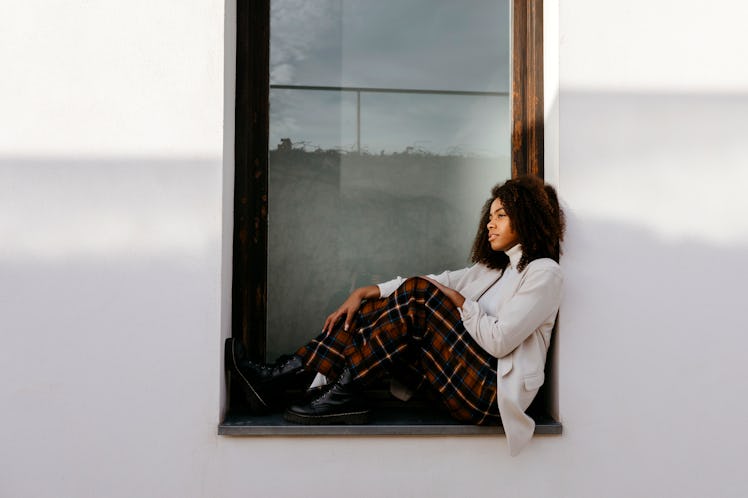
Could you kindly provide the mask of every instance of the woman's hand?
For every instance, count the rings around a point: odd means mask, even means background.
[[[424,276],[420,278],[423,278],[427,280],[437,286],[450,300],[455,306],[460,307],[464,304],[465,298],[459,292],[455,290],[445,286],[437,281],[429,277]]]
[[[328,316],[322,330],[325,334],[331,332],[334,326],[342,316],[345,316],[344,330],[348,330],[353,320],[353,318],[358,311],[364,299],[370,299],[380,297],[379,287],[375,285],[355,289],[351,294],[338,309]]]

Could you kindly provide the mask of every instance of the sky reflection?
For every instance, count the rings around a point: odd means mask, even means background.
[[[491,92],[509,92],[509,10],[507,0],[478,0],[463,4],[441,0],[411,0],[403,2],[368,2],[361,0],[325,0],[314,3],[296,0],[275,0],[271,7],[271,84]],[[271,149],[284,137],[313,148],[350,150],[355,144],[357,119],[361,121],[361,139],[364,149],[374,153],[403,151],[407,147],[416,147],[435,154],[459,153],[492,157],[508,154],[508,96],[486,96],[476,97],[433,95],[361,95],[360,119],[356,117],[356,95],[306,90],[272,90],[271,95]]]

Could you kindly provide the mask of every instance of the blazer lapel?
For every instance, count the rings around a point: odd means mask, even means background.
[[[505,270],[501,269],[503,270],[498,271],[498,275],[487,274],[486,278],[482,282],[483,286],[479,287],[480,292],[476,293],[473,298],[473,300],[478,301],[502,276]]]

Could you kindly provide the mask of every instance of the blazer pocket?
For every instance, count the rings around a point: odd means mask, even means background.
[[[524,382],[525,389],[528,391],[533,391],[539,389],[543,385],[544,381],[544,372],[542,371],[532,374],[528,375],[523,378]]]

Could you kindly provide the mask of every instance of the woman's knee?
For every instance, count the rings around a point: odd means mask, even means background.
[[[421,290],[425,290],[431,287],[437,288],[432,282],[425,278],[420,276],[415,276],[406,279],[404,283],[400,287],[404,289],[410,291]]]
[[[401,294],[420,295],[429,294],[435,292],[440,292],[439,288],[432,282],[429,279],[419,276],[407,278],[398,290]]]

